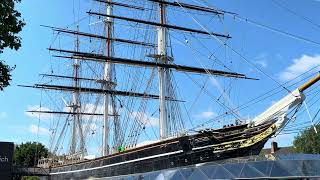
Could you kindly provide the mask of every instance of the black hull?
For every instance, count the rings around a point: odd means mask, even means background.
[[[149,146],[133,151],[93,160],[76,164],[64,165],[65,166],[51,168],[51,179],[83,179],[92,177],[95,178],[108,177],[132,174],[154,171],[171,168],[179,167],[208,162],[221,160],[231,158],[254,155],[258,155],[266,142],[274,133],[274,129],[271,123],[258,127],[258,131],[251,131],[244,127],[238,127],[227,131],[224,129],[219,133],[228,132],[242,132],[246,131],[251,133],[246,133],[247,137],[241,136],[224,136],[227,138],[232,139],[232,146],[226,146],[221,150],[221,144],[230,143],[217,138],[205,138],[209,136],[207,131],[196,135],[179,138],[166,142]],[[242,145],[254,140],[255,137],[262,137],[255,142],[246,146]],[[199,139],[206,139],[206,141],[199,141]],[[214,147],[215,143],[219,145]]]

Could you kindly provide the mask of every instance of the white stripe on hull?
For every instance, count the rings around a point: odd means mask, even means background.
[[[177,151],[161,154],[156,155],[142,158],[132,160],[128,161],[121,162],[113,164],[111,164],[103,166],[91,168],[86,169],[82,169],[70,171],[59,172],[51,173],[49,174],[52,175],[62,174],[73,173],[77,172],[88,171],[93,170],[100,169],[104,168],[109,167],[120,165],[130,163],[144,160],[151,159],[159,157],[161,157],[174,154],[182,153],[183,151],[184,150],[180,150],[178,151]]]

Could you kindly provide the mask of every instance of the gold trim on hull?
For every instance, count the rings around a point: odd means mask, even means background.
[[[252,146],[257,143],[260,142],[265,139],[272,135],[276,130],[276,125],[274,124],[272,124],[269,128],[259,134],[256,135],[247,139],[243,139],[229,142],[219,144],[210,146],[213,148],[213,152],[216,153],[222,152],[225,151],[233,150],[241,148],[244,148]]]

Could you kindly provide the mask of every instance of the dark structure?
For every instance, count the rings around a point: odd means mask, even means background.
[[[278,147],[278,146],[277,142],[272,142],[271,144],[271,148],[263,149],[261,151],[260,155],[275,154],[288,154],[292,153],[292,148],[293,148],[292,146],[286,147]]]
[[[0,179],[3,180],[11,180],[12,176],[12,168],[13,158],[14,144],[11,142],[0,142]]]

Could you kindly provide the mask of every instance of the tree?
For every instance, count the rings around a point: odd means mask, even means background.
[[[20,145],[16,146],[13,157],[14,165],[18,166],[29,167],[33,167],[37,165],[38,161],[41,157],[45,157],[44,158],[48,157],[48,150],[45,146],[40,143],[34,142],[26,142],[28,143],[23,143]]]
[[[293,142],[294,147],[293,150],[295,152],[301,153],[320,154],[320,131],[319,133],[320,128],[320,124],[318,125],[316,125],[315,128],[317,129],[318,133],[316,133],[313,127],[313,126],[309,128],[304,130],[302,133],[295,137],[294,141]]]
[[[25,176],[20,178],[22,179],[20,180],[40,180],[40,178],[35,176]]]
[[[21,13],[20,13],[16,10],[15,9],[15,3],[19,3],[22,1],[20,0],[1,0],[0,3],[0,55],[6,47],[14,50],[18,50],[21,46],[21,38],[17,35],[22,29],[25,24],[25,22],[19,18],[21,18]],[[4,63],[4,62],[5,61],[0,59],[0,91],[1,91],[10,84],[11,79],[11,75],[10,72],[15,68],[9,66]]]

